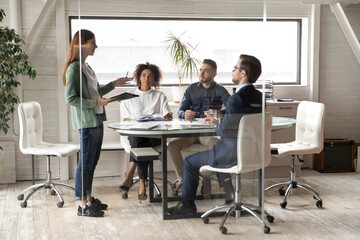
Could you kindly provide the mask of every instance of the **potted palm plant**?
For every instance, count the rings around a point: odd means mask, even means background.
[[[194,73],[198,74],[198,68],[201,63],[201,61],[192,55],[198,45],[194,46],[187,42],[182,41],[181,38],[186,32],[183,33],[177,36],[168,30],[166,39],[162,42],[166,45],[166,50],[170,55],[177,71],[179,82],[179,86],[173,88],[173,94],[174,102],[178,102],[182,99],[185,88],[182,84],[182,80],[189,77],[191,82]]]
[[[27,76],[33,80],[36,76],[36,72],[30,63],[27,55],[22,48],[24,42],[14,29],[10,29],[7,27],[0,26],[0,135],[2,132],[6,135],[10,127],[9,123],[16,106],[19,102],[19,98],[14,90],[21,84],[17,79],[18,75]],[[0,23],[6,15],[3,9],[0,9]]]

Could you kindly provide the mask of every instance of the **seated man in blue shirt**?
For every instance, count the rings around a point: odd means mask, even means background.
[[[217,66],[216,62],[210,59],[204,59],[200,69],[199,82],[189,85],[184,94],[178,113],[179,120],[180,119],[190,120],[194,118],[203,118],[209,114],[209,110],[216,110],[220,116],[220,111],[223,105],[226,106],[228,100],[230,95],[224,87],[216,83],[214,79],[217,74]],[[174,164],[175,170],[177,175],[177,179],[181,186],[183,174],[183,167],[184,161],[181,152],[181,150],[197,143],[204,145],[204,150],[212,148],[219,139],[216,137],[193,137],[189,138],[178,138],[174,139],[169,143],[168,148],[169,154]]]
[[[207,117],[205,121],[216,125],[216,132],[221,138],[211,150],[197,153],[189,156],[185,158],[182,191],[182,200],[176,206],[169,209],[168,214],[178,214],[182,215],[195,213],[197,210],[194,201],[197,190],[199,178],[199,170],[202,166],[207,165],[219,168],[229,168],[237,164],[237,131],[240,120],[245,114],[256,113],[260,113],[262,109],[262,93],[256,89],[252,84],[256,82],[261,73],[261,63],[257,58],[247,55],[241,55],[233,70],[232,77],[232,81],[238,85],[235,94],[230,97],[226,106],[226,111],[224,116],[220,121],[211,117]],[[231,180],[228,174],[218,174],[220,186],[224,186],[225,193],[232,188]]]

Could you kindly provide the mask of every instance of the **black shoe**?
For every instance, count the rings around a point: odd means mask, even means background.
[[[175,206],[168,209],[168,214],[185,215],[196,213],[197,211],[196,205],[193,202],[189,203],[184,202],[184,201],[185,200],[181,201]]]
[[[138,200],[143,201],[145,201],[147,198],[147,194],[146,193],[144,194],[138,194]]]
[[[79,216],[96,217],[102,217],[104,216],[104,212],[95,208],[91,206],[85,205],[85,206],[84,210],[83,208],[79,206],[78,208],[77,215]]]
[[[130,185],[130,186],[121,185],[120,188],[122,190],[126,192],[129,192],[130,189],[133,184],[133,180]]]
[[[91,200],[91,206],[92,206],[97,209],[100,210],[106,210],[108,207],[108,205],[101,202],[99,199],[92,197]]]

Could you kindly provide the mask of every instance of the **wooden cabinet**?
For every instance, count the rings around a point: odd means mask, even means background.
[[[290,156],[285,157],[272,157],[271,164],[265,168],[265,177],[290,177]],[[299,101],[289,102],[281,102],[267,101],[266,111],[271,112],[273,116],[284,117],[296,118],[297,108]],[[295,137],[295,124],[292,127],[273,132],[272,133],[272,143],[282,143],[294,141]],[[296,159],[295,163],[297,176],[300,176],[301,172],[301,167],[300,163]]]

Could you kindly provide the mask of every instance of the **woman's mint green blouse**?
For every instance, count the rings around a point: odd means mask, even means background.
[[[98,126],[97,118],[95,113],[96,99],[91,99],[90,94],[88,88],[87,80],[86,76],[82,72],[82,98],[80,98],[80,66],[79,61],[73,61],[68,67],[66,74],[65,99],[66,102],[70,105],[71,111],[72,124],[74,129],[89,128]],[[101,96],[102,96],[114,89],[112,82],[102,87],[98,86],[98,90]],[[106,119],[105,107],[104,109],[104,122]],[[82,103],[82,106],[79,105]]]

